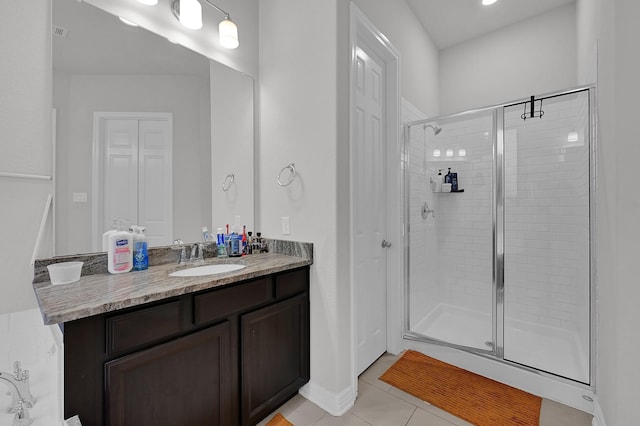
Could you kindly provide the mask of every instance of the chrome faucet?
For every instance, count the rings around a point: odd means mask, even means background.
[[[13,408],[9,411],[16,414],[13,424],[15,426],[25,426],[30,425],[32,421],[29,417],[28,408],[33,407],[35,400],[30,392],[29,379],[29,371],[21,369],[20,362],[16,361],[14,364],[14,370],[13,375],[5,372],[0,372],[0,381],[8,384],[11,393],[13,397]]]
[[[29,413],[28,408],[25,408],[23,400],[19,400],[17,404],[10,412],[16,414],[13,421],[12,426],[29,426],[34,422],[30,417]]]
[[[191,249],[189,261],[193,263],[200,263],[204,262],[203,251],[204,251],[204,247],[202,243],[196,243],[192,244]]]
[[[182,240],[181,239],[177,239],[173,241],[172,250],[180,250],[180,256],[179,254],[178,264],[182,265],[187,263],[186,250],[185,246]]]

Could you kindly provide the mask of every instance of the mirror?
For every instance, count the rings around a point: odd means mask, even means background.
[[[215,233],[217,227],[238,222],[252,230],[254,220],[253,193],[253,140],[254,82],[252,78],[169,41],[142,28],[128,26],[116,17],[84,2],[73,0],[56,0],[52,2],[53,29],[53,97],[56,163],[54,204],[55,255],[73,254],[101,251],[101,236],[114,219],[122,219],[125,228],[134,224],[146,226],[150,245],[166,245],[179,238],[186,242],[202,241],[202,225]]]

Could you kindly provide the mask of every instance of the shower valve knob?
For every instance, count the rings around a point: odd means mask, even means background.
[[[392,244],[389,242],[385,240],[383,240],[381,245],[383,249],[384,248],[388,248],[391,247]]]

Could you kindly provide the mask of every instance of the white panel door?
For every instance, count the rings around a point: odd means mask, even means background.
[[[150,246],[168,245],[172,243],[173,226],[172,117],[171,113],[96,113],[95,123],[99,127],[96,151],[99,158],[94,159],[94,166],[101,170],[95,177],[99,183],[96,187],[96,222],[94,249],[99,250],[102,233],[112,227],[114,220],[122,220],[125,229],[132,225],[138,225],[146,227],[147,238]]]
[[[354,278],[356,317],[356,371],[358,375],[386,351],[386,327],[387,255],[383,242],[386,236],[386,169],[384,132],[384,62],[370,52],[366,53],[358,47],[355,98],[355,129],[352,165],[354,169],[353,173],[354,221],[353,226],[354,240]]]
[[[170,245],[172,241],[173,229],[172,230],[173,216],[172,202],[173,198],[172,183],[172,158],[171,123],[166,120],[139,120],[139,153],[138,176],[139,183],[138,206],[139,210],[138,223],[146,228],[146,234],[149,245],[153,246]]]
[[[120,119],[109,119],[104,122],[104,145],[103,204],[103,222],[98,230],[99,236],[106,230],[110,229],[114,220],[123,220],[124,227],[134,223],[138,217],[138,120]]]

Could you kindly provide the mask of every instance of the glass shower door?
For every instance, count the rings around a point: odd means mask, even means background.
[[[544,99],[542,107],[544,114],[541,118],[530,118],[530,102],[504,108],[504,359],[584,383],[589,383],[590,299],[590,132],[589,90]],[[537,100],[534,109],[540,109]]]
[[[491,109],[408,126],[406,151],[408,155],[405,173],[405,185],[407,201],[406,223],[409,229],[407,309],[407,334],[476,351],[493,352],[495,339],[493,313],[495,303],[493,277],[493,226],[494,114]],[[438,180],[448,173],[456,173],[458,192],[442,192]]]

